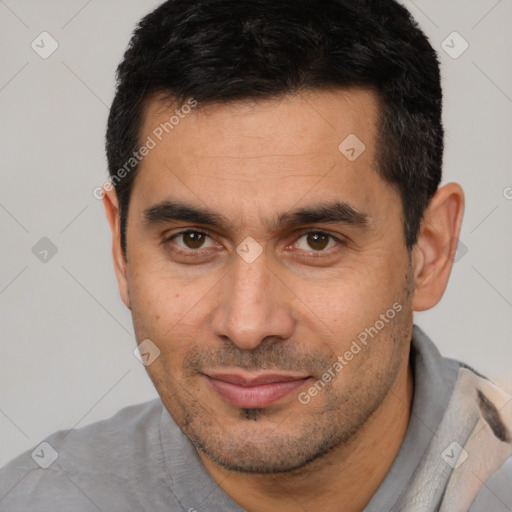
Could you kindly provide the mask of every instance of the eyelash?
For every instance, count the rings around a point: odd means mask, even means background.
[[[330,239],[335,241],[339,246],[346,247],[348,244],[346,240],[337,237],[328,232],[319,230],[313,230],[309,229],[298,233],[294,244],[304,236],[311,234],[316,234],[327,235]],[[200,234],[212,238],[209,233],[201,229],[188,229],[176,233],[166,238],[163,242],[165,245],[172,241],[178,237],[189,233]],[[205,249],[190,249],[186,250],[179,248],[177,249],[172,249],[172,251],[181,255],[196,257],[203,255]],[[331,248],[326,251],[303,251],[309,254],[303,256],[307,258],[315,258],[322,257],[321,254],[331,253],[334,248]]]

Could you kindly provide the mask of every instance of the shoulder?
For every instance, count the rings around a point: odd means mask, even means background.
[[[509,512],[512,508],[512,395],[467,365],[461,364],[459,372],[457,400],[464,405],[457,407],[461,414],[451,417],[455,423],[469,422],[472,430],[464,446],[465,458],[453,472],[453,485],[451,491],[457,498],[449,503],[463,501],[465,496],[475,496],[472,505],[468,508],[468,512]],[[462,427],[454,426],[454,433]]]
[[[512,457],[511,455],[497,471],[492,474],[480,491],[468,512],[488,512],[492,510],[494,512],[509,512],[512,508]]]
[[[124,408],[110,418],[76,429],[58,431],[14,459],[0,470],[0,510],[7,512],[22,510],[39,510],[52,510],[56,512],[72,509],[78,511],[98,510],[99,502],[107,506],[106,510],[119,510],[111,506],[115,488],[123,489],[127,496],[136,492],[132,483],[141,479],[139,475],[158,470],[160,475],[165,474],[163,456],[159,455],[161,451],[160,438],[160,423],[163,407],[160,398],[143,403]],[[149,466],[148,457],[152,459]]]

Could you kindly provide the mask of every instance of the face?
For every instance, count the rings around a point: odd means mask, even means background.
[[[223,467],[244,472],[270,473],[297,469],[352,437],[382,402],[406,364],[412,325],[410,258],[404,242],[401,200],[396,189],[378,176],[375,165],[377,104],[373,93],[360,89],[332,92],[312,92],[276,100],[226,104],[180,111],[179,121],[162,134],[157,130],[177,110],[154,97],[148,104],[140,141],[150,136],[156,144],[141,161],[132,192],[127,223],[127,263],[120,281],[123,299],[131,309],[138,344],[149,338],[161,354],[146,368],[168,412],[201,452]]]

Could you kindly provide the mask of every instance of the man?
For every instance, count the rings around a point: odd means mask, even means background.
[[[443,358],[425,333],[413,324],[413,311],[427,310],[440,302],[450,274],[463,215],[464,199],[461,187],[453,182],[440,187],[443,145],[438,57],[405,8],[393,1],[305,0],[170,0],[140,21],[118,71],[118,84],[108,123],[107,152],[112,185],[104,186],[104,203],[113,238],[113,256],[121,297],[131,312],[141,357],[161,398],[124,409],[112,418],[77,430],[52,434],[39,449],[19,456],[0,472],[0,511],[298,511],[510,511],[512,397],[464,364]]]

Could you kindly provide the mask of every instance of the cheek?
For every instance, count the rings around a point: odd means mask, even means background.
[[[312,280],[296,280],[290,287],[298,298],[297,302],[303,320],[307,318],[315,325],[315,331],[323,334],[332,341],[339,341],[350,339],[355,336],[362,330],[371,325],[397,301],[401,301],[404,293],[405,281],[401,275],[406,273],[405,270],[390,270],[386,264],[379,262],[380,258],[375,258],[373,264],[362,262],[360,266],[353,265],[327,280],[318,281]],[[395,264],[394,269],[399,268]]]
[[[178,358],[199,338],[199,332],[206,324],[210,301],[214,292],[211,281],[203,279],[185,282],[181,279],[172,276],[169,270],[153,270],[138,271],[132,270],[129,274],[129,282],[133,321],[136,337],[138,341],[149,338],[157,345],[165,359],[169,357]]]
[[[151,338],[156,344],[170,328],[179,320],[180,312],[180,293],[172,281],[164,277],[160,272],[156,272],[146,269],[142,272],[132,259],[128,268],[128,280],[134,327],[136,332],[137,340],[144,338]]]

